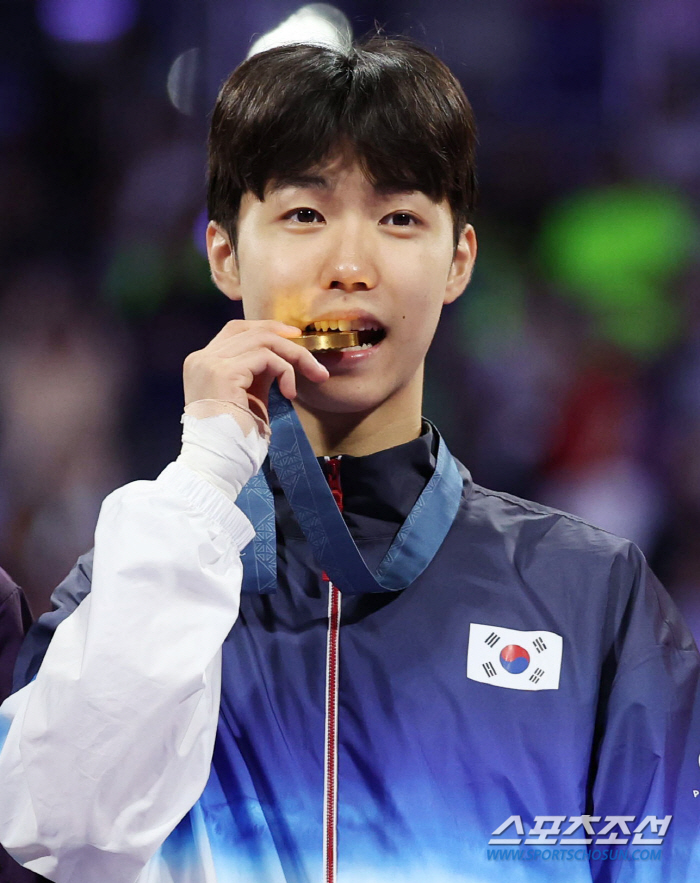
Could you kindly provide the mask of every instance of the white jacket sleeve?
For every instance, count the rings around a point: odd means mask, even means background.
[[[201,795],[209,774],[218,716],[222,643],[237,618],[242,572],[240,552],[255,534],[248,520],[229,498],[188,467],[176,461],[154,482],[136,482],[114,492],[103,503],[96,531],[92,592],[57,629],[35,681],[6,700],[0,712],[0,840],[19,862],[57,882],[132,883],[159,846]]]

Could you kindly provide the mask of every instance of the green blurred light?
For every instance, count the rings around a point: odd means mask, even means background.
[[[601,334],[635,355],[654,355],[669,345],[678,333],[680,322],[677,306],[668,296],[669,284],[684,267],[697,240],[698,219],[680,195],[639,184],[582,193],[554,207],[545,219],[536,248],[546,274],[594,315]]]

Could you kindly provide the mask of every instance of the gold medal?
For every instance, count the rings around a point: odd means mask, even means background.
[[[290,338],[293,342],[302,346],[311,351],[317,351],[340,350],[359,345],[359,332],[355,331],[344,332],[340,331],[330,331],[324,332],[304,334],[300,337]]]

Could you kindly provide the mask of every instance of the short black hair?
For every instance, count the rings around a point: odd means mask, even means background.
[[[409,39],[376,36],[347,50],[304,44],[283,45],[255,55],[236,68],[221,88],[212,116],[209,140],[208,217],[226,229],[235,247],[240,198],[248,190],[262,201],[268,183],[317,170],[337,154],[347,152],[356,158],[368,180],[376,185],[423,192],[435,201],[447,199],[452,211],[456,241],[473,214],[476,197],[475,145],[476,135],[472,109],[458,80],[434,54]]]

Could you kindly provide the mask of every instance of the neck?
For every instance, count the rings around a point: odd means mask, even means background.
[[[316,456],[336,456],[340,454],[355,456],[364,456],[399,445],[419,437],[421,430],[422,387],[384,403],[371,411],[338,413],[311,409],[295,400],[294,407]]]

